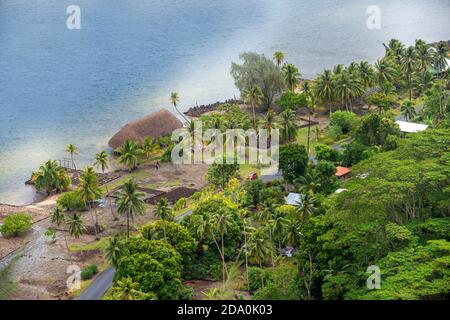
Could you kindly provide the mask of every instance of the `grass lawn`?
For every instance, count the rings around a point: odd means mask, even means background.
[[[239,173],[242,180],[246,180],[249,174],[256,172],[258,175],[259,177],[260,173],[260,169],[258,169],[256,165],[248,164],[242,164],[241,166],[240,164],[240,169]]]
[[[111,182],[107,183],[107,184],[109,191],[121,186],[123,183],[131,178],[133,178],[137,180],[142,179],[149,177],[149,173],[144,169],[139,169],[139,168],[131,173],[127,173],[123,176]],[[102,185],[100,188],[103,194],[106,194],[106,185]]]
[[[167,187],[172,187],[179,186],[182,184],[182,180],[178,179],[174,179],[176,180],[171,180],[157,183],[139,184],[142,187],[146,188],[155,189]]]
[[[97,241],[87,244],[69,244],[69,250],[72,252],[88,251],[97,250],[99,249],[104,250],[106,248],[108,241],[111,237],[103,237],[98,241]]]

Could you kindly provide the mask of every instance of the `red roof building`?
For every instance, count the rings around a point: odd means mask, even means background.
[[[336,169],[336,176],[339,178],[346,178],[347,176],[351,171],[350,169],[345,167],[339,166],[337,166]]]

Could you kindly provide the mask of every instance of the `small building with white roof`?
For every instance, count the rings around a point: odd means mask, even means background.
[[[410,133],[420,132],[426,130],[428,127],[428,125],[409,122],[407,122],[398,120],[395,122],[399,125],[400,129],[401,132]]]

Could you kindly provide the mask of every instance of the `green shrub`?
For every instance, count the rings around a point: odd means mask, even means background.
[[[185,267],[185,279],[193,279],[216,280],[220,280],[222,276],[222,267],[220,257],[216,250],[210,249],[203,254],[199,254],[192,263]]]
[[[257,267],[249,267],[248,270],[249,283],[249,287],[251,292],[254,292],[263,287],[266,283],[269,277],[269,273],[264,270],[264,269]]]
[[[80,275],[82,280],[91,279],[98,271],[97,266],[93,264],[86,267],[81,271]]]
[[[336,150],[329,146],[323,144],[319,144],[315,146],[316,156],[318,161],[322,161],[323,160],[331,162],[338,162],[340,158],[340,153]]]
[[[75,190],[73,191],[67,192],[63,194],[59,197],[57,201],[57,205],[61,206],[63,208],[68,211],[77,210],[82,210],[86,209],[86,203],[82,200],[80,198],[76,191]]]
[[[27,231],[31,228],[33,217],[29,214],[22,213],[13,214],[9,215],[3,220],[3,224],[0,228],[0,232],[2,235],[16,237],[23,233]]]
[[[351,112],[345,111],[336,111],[331,114],[330,119],[330,126],[333,127],[339,127],[342,134],[347,134],[354,130],[356,127],[358,122],[358,118],[357,115]]]

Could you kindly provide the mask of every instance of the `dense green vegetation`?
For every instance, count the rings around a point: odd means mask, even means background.
[[[396,39],[386,46],[386,54],[373,65],[365,61],[336,66],[331,70],[326,70],[314,80],[300,80],[300,70],[284,60],[284,54],[278,50],[271,59],[255,53],[245,53],[240,56],[242,64],[233,63],[231,73],[248,109],[232,104],[224,104],[215,112],[200,116],[204,129],[255,129],[280,130],[279,166],[282,171],[281,178],[265,183],[261,179],[241,181],[239,175],[242,166],[235,163],[211,163],[205,177],[208,187],[173,204],[162,198],[153,209],[156,220],[133,232],[130,223],[135,215],[144,213],[147,208],[134,180],[125,181],[117,195],[116,206],[118,214],[126,217],[127,237],[118,234],[109,240],[105,250],[107,260],[117,268],[109,299],[191,299],[194,292],[182,282],[189,279],[215,280],[218,286],[203,294],[210,299],[237,298],[244,292],[257,299],[449,299],[450,285],[450,128],[449,73],[446,69],[447,45],[441,42],[433,48],[419,39],[412,47],[406,47]],[[92,168],[86,168],[81,176],[79,187],[59,199],[59,206],[52,214],[52,222],[58,224],[66,222],[71,235],[78,238],[86,229],[78,213],[71,213],[67,219],[64,213],[83,203],[96,215],[95,202],[100,196],[97,177]],[[131,171],[163,144],[146,139],[141,145],[130,140],[117,150],[119,162]],[[401,114],[405,120],[428,124],[429,128],[421,133],[403,134],[394,118]],[[381,289],[368,289],[368,266],[378,266],[381,272]],[[327,117],[325,126],[298,128],[306,113],[307,117]],[[351,177],[340,181],[336,176],[337,166],[351,167]],[[297,203],[287,205],[285,198],[290,191],[300,194]],[[165,140],[162,161],[169,161],[172,145]],[[96,156],[96,166],[104,170],[107,165],[105,154]],[[177,111],[180,96],[173,92],[170,100]],[[59,188],[54,182],[47,183],[49,192]],[[184,210],[183,218],[175,217],[175,211]],[[191,133],[194,125],[186,119],[186,126]],[[55,177],[54,173],[47,175],[42,167],[42,176]],[[254,173],[261,164],[250,166]],[[76,150],[67,148],[73,158]],[[101,227],[95,222],[95,235]]]
[[[12,214],[7,216],[3,221],[3,223],[0,227],[0,234],[5,236],[16,237],[23,233],[27,232],[31,228],[33,217],[29,214],[21,213]]]

